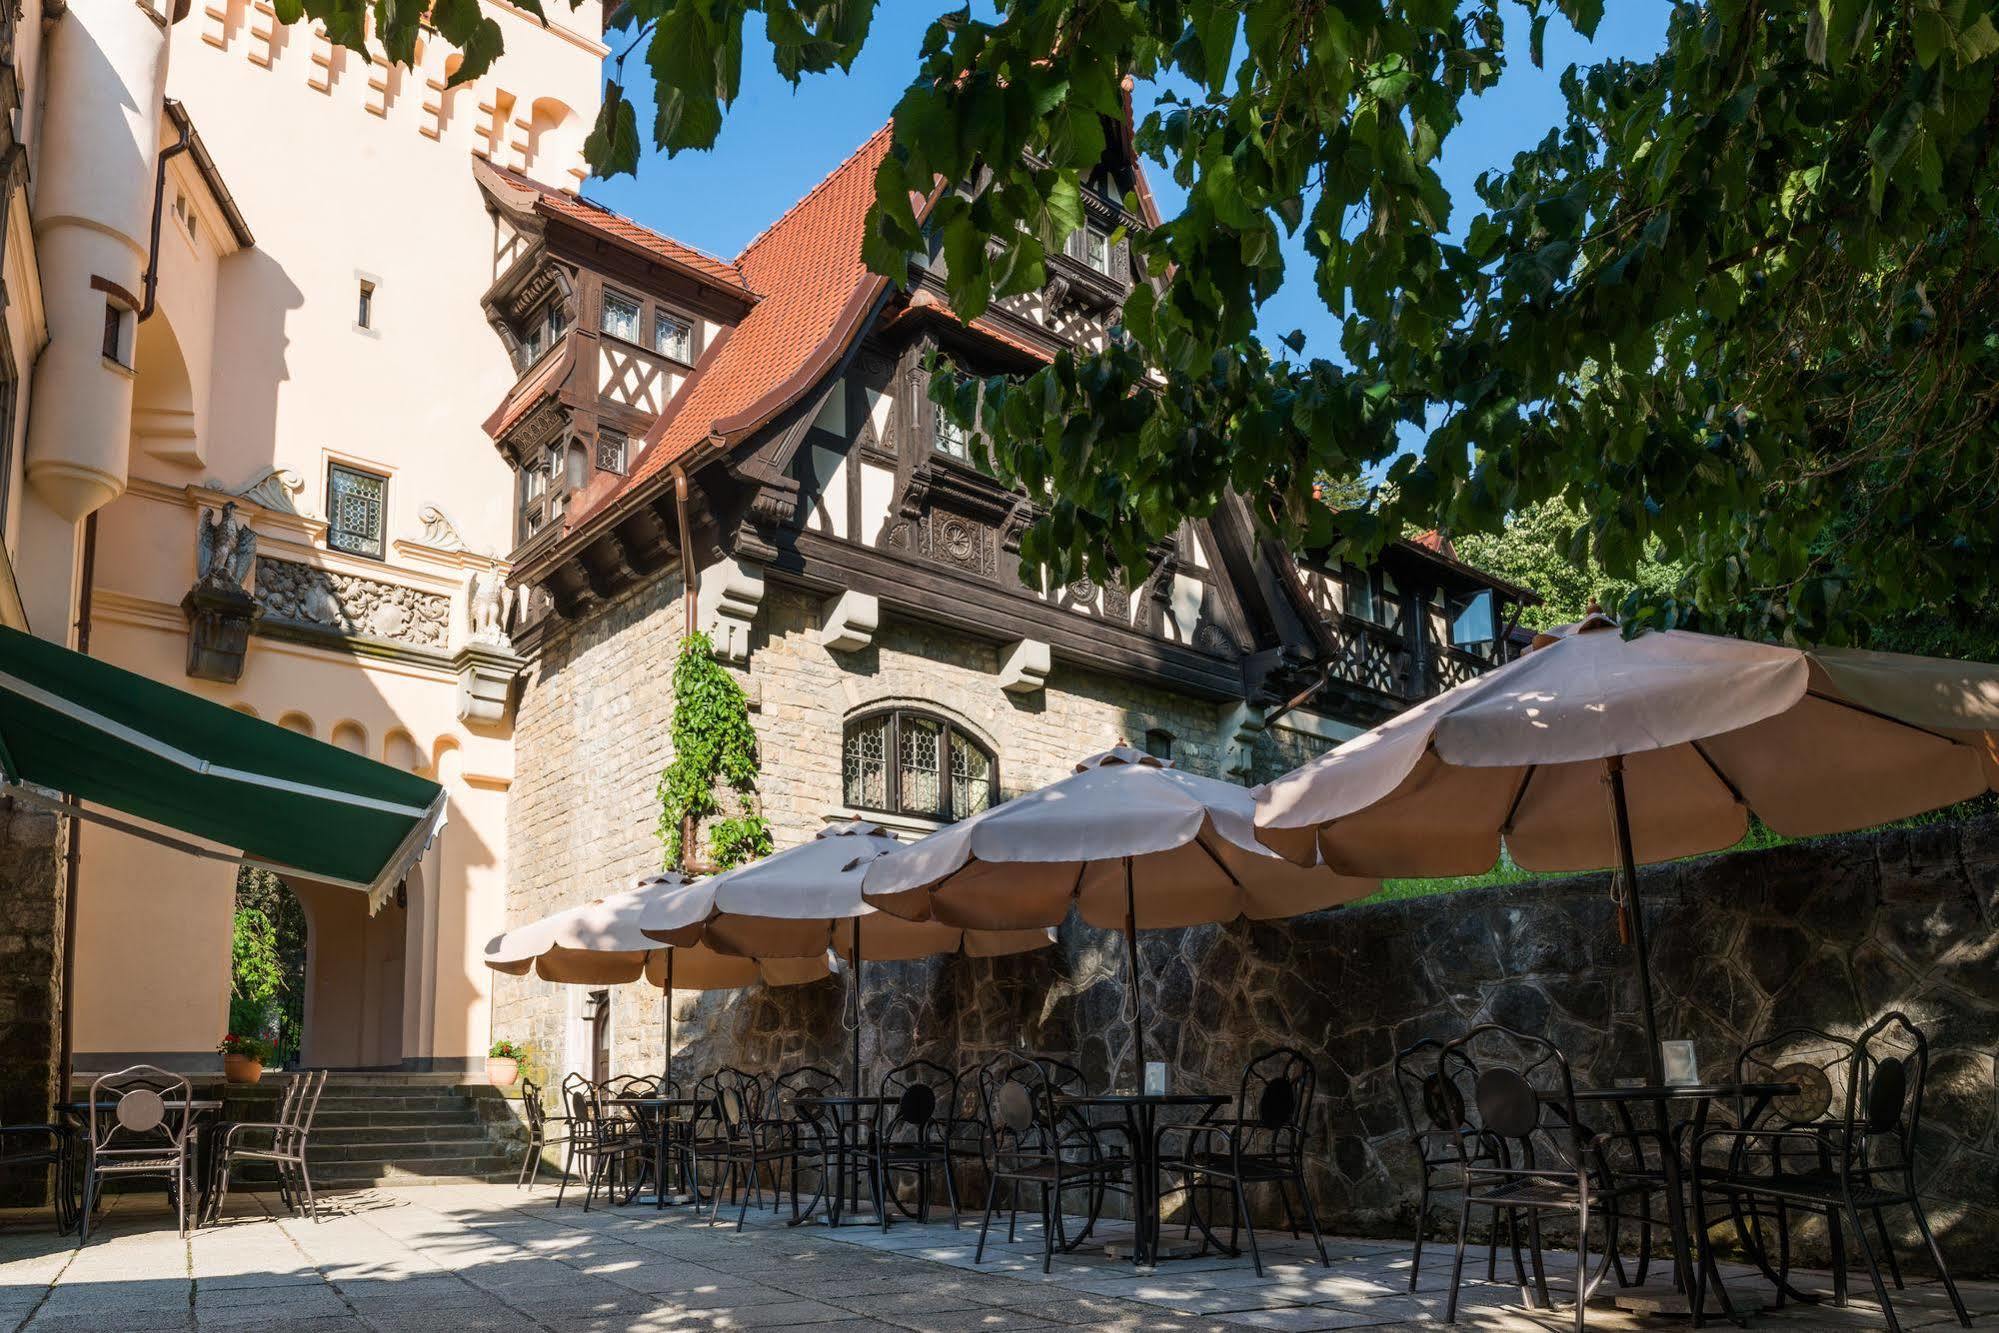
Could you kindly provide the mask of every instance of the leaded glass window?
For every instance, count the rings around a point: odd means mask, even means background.
[[[684,362],[692,362],[692,329],[688,322],[662,312],[656,312],[654,320],[654,351]]]
[[[628,437],[621,431],[606,428],[599,431],[596,442],[595,466],[600,471],[622,474],[626,471],[628,448]]]
[[[627,341],[636,343],[640,341],[640,319],[641,307],[639,301],[606,289],[602,296],[602,309],[601,328],[605,332]]]
[[[386,478],[335,463],[329,467],[328,498],[328,544],[332,549],[378,558],[384,556],[384,535]]]
[[[848,723],[844,737],[843,786],[846,805],[857,809],[950,821],[983,811],[997,800],[997,766],[989,750],[946,720],[911,710],[887,710]]]
[[[969,459],[969,434],[953,421],[942,406],[933,404],[934,422],[934,446],[937,452],[962,461]]]

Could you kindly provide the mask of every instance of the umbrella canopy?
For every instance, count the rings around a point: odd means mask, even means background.
[[[1891,822],[1991,790],[1998,775],[1991,732],[1999,728],[1999,667],[1848,649],[1800,649],[1680,631],[1652,632],[1625,639],[1607,617],[1548,633],[1518,660],[1434,697],[1255,791],[1257,836],[1295,861],[1325,860],[1348,873],[1431,877],[1481,873],[1496,864],[1502,843],[1522,868],[1546,871],[1601,869],[1620,862],[1615,821],[1606,802],[1606,762],[1620,759],[1633,861],[1647,863],[1727,848],[1745,836],[1751,813],[1786,837],[1826,834]]]
[[[769,959],[819,956],[830,950],[851,962],[855,935],[853,923],[862,923],[867,961],[901,961],[958,951],[974,957],[1002,956],[1043,947],[1054,941],[1047,929],[969,930],[935,921],[915,921],[880,912],[861,896],[867,865],[902,846],[889,831],[868,821],[848,821],[823,828],[814,839],[709,879],[690,883],[650,900],[638,927],[654,940],[671,943],[700,938],[717,950]]]
[[[1057,926],[1073,902],[1086,924],[1123,931],[1127,940],[1128,1019],[1133,1033],[1133,1086],[1142,1079],[1144,1056],[1140,1014],[1136,931],[1229,921],[1241,917],[1264,920],[1303,914],[1368,895],[1376,882],[1289,863],[1255,840],[1251,794],[1243,788],[1176,769],[1168,762],[1123,745],[1079,761],[1072,775],[956,823],[865,869],[864,896],[888,913],[969,928],[999,930]]]
[[[867,901],[895,915],[981,929],[1017,929],[1060,925],[1074,900],[1085,923],[1106,928],[1159,929],[1226,921],[1241,917],[1262,921],[1302,914],[1366,896],[1378,886],[1371,880],[1343,876],[1318,866],[1294,866],[1266,850],[1254,836],[1252,795],[1244,788],[1182,770],[1149,754],[1121,746],[1078,762],[1072,775],[940,830],[867,869],[863,891]]]
[[[1295,861],[1319,860],[1350,873],[1430,877],[1480,873],[1495,865],[1503,843],[1519,866],[1539,871],[1618,868],[1640,989],[1651,1077],[1663,1075],[1635,865],[1724,849],[1744,837],[1751,814],[1787,837],[1832,833],[1893,821],[1970,798],[1995,787],[1994,731],[1999,728],[1999,667],[1847,649],[1801,649],[1679,631],[1623,636],[1611,619],[1594,616],[1542,636],[1524,657],[1439,695],[1257,790],[1257,836]]]
[[[700,937],[717,949],[763,957],[767,965],[786,957],[823,957],[830,951],[854,965],[849,1015],[851,1091],[860,1092],[860,1001],[863,961],[902,961],[952,952],[981,957],[1003,956],[1044,947],[1055,941],[1053,929],[976,930],[930,921],[912,921],[879,911],[861,897],[866,868],[901,847],[890,831],[868,821],[846,821],[824,827],[813,840],[704,881],[689,884],[655,899],[641,916],[640,929],[653,938],[668,942]]]

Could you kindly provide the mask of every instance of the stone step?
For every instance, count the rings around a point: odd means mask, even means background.
[[[412,1128],[465,1123],[469,1118],[466,1111],[459,1108],[432,1110],[360,1110],[356,1111],[330,1110],[321,1108],[315,1116],[314,1125],[316,1133],[327,1129],[372,1127],[385,1128]]]
[[[464,1154],[431,1154],[381,1161],[314,1162],[311,1174],[316,1188],[323,1184],[329,1188],[416,1183],[440,1177],[471,1177],[512,1180],[518,1172],[519,1163],[496,1153],[468,1153]]]
[[[328,1095],[320,1099],[317,1109],[320,1114],[333,1113],[424,1112],[444,1112],[470,1115],[475,1112],[472,1099],[447,1095],[418,1095],[400,1096],[378,1095],[357,1097]]]
[[[316,1124],[312,1132],[311,1141],[315,1152],[322,1146],[380,1144],[397,1144],[417,1142],[437,1143],[463,1141],[483,1141],[486,1137],[484,1125],[461,1118],[452,1118],[414,1125],[365,1125],[357,1126]]]

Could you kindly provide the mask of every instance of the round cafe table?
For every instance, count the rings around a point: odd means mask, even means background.
[[[852,1198],[857,1205],[862,1158],[873,1151],[871,1143],[864,1143],[860,1131],[863,1124],[872,1125],[882,1108],[896,1106],[899,1098],[869,1094],[855,1095],[825,1094],[798,1096],[794,1105],[811,1118],[814,1131],[819,1137],[824,1165],[812,1199],[788,1224],[796,1227],[810,1220],[814,1212],[823,1208],[828,1225],[839,1226],[846,1199]]]
[[[1105,1093],[1057,1095],[1054,1100],[1058,1110],[1109,1110],[1123,1120],[1122,1131],[1128,1138],[1133,1161],[1133,1207],[1134,1239],[1131,1253],[1138,1267],[1151,1267],[1160,1259],[1180,1256],[1163,1252],[1160,1242],[1158,1155],[1159,1112],[1168,1109],[1200,1110],[1199,1121],[1206,1121],[1233,1099],[1219,1094],[1177,1093]],[[1112,1246],[1109,1251],[1115,1256],[1119,1247]]]
[[[657,1128],[653,1161],[655,1208],[662,1208],[669,1202],[679,1204],[698,1201],[698,1181],[685,1179],[681,1182],[689,1192],[668,1197],[666,1178],[669,1159],[678,1160],[671,1145],[675,1129],[689,1127],[702,1109],[712,1105],[712,1098],[641,1096],[605,1098],[605,1104],[633,1111],[643,1126],[649,1122]],[[634,1186],[623,1202],[629,1205],[643,1189],[642,1177]],[[680,1110],[690,1111],[690,1115],[684,1118],[671,1114]]]
[[[1695,1245],[1688,1218],[1687,1167],[1680,1157],[1680,1142],[1697,1142],[1715,1103],[1734,1102],[1739,1110],[1738,1123],[1753,1124],[1772,1099],[1798,1092],[1797,1085],[1785,1082],[1705,1082],[1688,1084],[1634,1084],[1573,1089],[1580,1116],[1585,1106],[1601,1107],[1616,1115],[1619,1127],[1612,1137],[1653,1138],[1660,1145],[1660,1186],[1664,1194],[1673,1258],[1673,1291],[1657,1299],[1644,1299],[1644,1305],[1663,1313],[1689,1313],[1695,1261],[1699,1262],[1726,1318],[1741,1323],[1708,1247]],[[1650,1110],[1651,1126],[1641,1128],[1631,1112]],[[1598,1276],[1620,1257],[1606,1253]],[[1537,1286],[1542,1284],[1538,1249],[1534,1255]],[[1543,1098],[1554,1102],[1560,1094],[1544,1091]]]

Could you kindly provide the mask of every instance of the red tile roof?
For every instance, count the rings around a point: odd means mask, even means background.
[[[742,293],[753,291],[737,266],[660,234],[581,196],[556,190],[515,171],[489,161],[483,163],[511,185],[535,192],[537,212],[564,220],[651,257],[691,271],[695,276]]]

